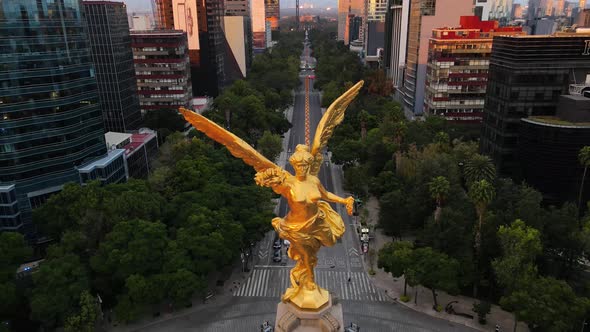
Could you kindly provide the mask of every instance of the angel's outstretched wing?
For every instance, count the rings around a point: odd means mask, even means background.
[[[331,104],[323,116],[318,125],[316,130],[315,135],[311,149],[311,153],[314,157],[314,161],[312,164],[309,173],[316,176],[319,172],[322,160],[321,151],[326,146],[329,139],[332,135],[335,127],[343,121],[346,109],[358,94],[365,81],[361,80],[338,98]]]
[[[258,172],[260,172],[270,168],[278,168],[280,167],[269,160],[244,141],[235,135],[221,127],[212,121],[192,111],[181,107],[179,110],[186,120],[194,126],[198,130],[217,142],[225,146],[230,152],[234,156],[241,159],[247,164],[253,167]]]

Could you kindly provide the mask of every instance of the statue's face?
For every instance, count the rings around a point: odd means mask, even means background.
[[[296,176],[300,177],[302,176],[306,176],[308,173],[310,166],[311,165],[307,162],[297,162],[292,165],[295,171]]]

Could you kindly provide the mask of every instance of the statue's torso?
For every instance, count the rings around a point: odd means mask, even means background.
[[[310,176],[308,176],[305,180],[301,181],[298,180],[294,177],[287,180],[288,185],[290,189],[285,193],[285,197],[287,200],[289,205],[290,211],[288,215],[289,222],[300,222],[302,223],[315,216],[318,212],[317,202],[321,199],[321,194],[318,188],[317,180]]]

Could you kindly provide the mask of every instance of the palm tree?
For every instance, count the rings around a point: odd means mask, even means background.
[[[440,218],[440,214],[442,209],[442,205],[444,200],[448,194],[450,190],[450,182],[443,176],[439,176],[434,178],[429,184],[429,189],[431,196],[436,202],[437,206],[435,211],[434,218],[435,221],[438,225]]]
[[[468,185],[477,181],[484,180],[490,183],[493,181],[496,175],[496,170],[493,164],[491,159],[487,156],[479,154],[475,154],[466,161],[463,169],[464,173],[464,177]]]
[[[476,181],[471,184],[468,194],[470,199],[475,206],[479,221],[476,227],[474,246],[475,251],[474,264],[476,277],[478,274],[478,262],[480,254],[481,243],[482,241],[481,234],[484,216],[488,206],[495,196],[495,189],[487,180],[483,179],[483,180]],[[473,297],[477,297],[477,293],[478,281],[474,281]]]
[[[583,188],[584,190],[585,179],[587,172],[588,168],[590,165],[590,146],[584,146],[580,151],[578,155],[579,160],[581,164],[584,169],[580,185],[579,193],[578,198],[578,209],[579,219],[581,218],[582,206]],[[581,228],[581,221],[580,226]]]

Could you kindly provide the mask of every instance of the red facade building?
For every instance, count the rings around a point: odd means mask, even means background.
[[[443,116],[448,120],[469,123],[481,123],[486,92],[488,72],[492,46],[493,37],[501,35],[514,35],[525,34],[520,27],[499,27],[499,21],[482,21],[476,16],[460,16],[460,27],[452,28],[446,27],[433,29],[429,44],[426,84],[426,91],[424,99],[424,110],[427,115],[438,115]]]

